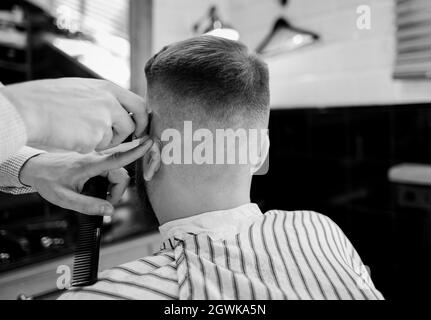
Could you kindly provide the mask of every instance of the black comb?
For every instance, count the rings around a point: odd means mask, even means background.
[[[103,222],[103,216],[91,216],[82,214],[78,214],[78,238],[74,258],[72,280],[72,286],[77,287],[88,286],[94,284],[97,280],[98,273],[99,255],[101,235],[101,230]],[[109,183],[107,179],[102,177],[96,177],[89,180],[84,186],[82,194],[103,199],[106,199]]]

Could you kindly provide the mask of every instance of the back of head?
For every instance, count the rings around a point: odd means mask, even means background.
[[[148,100],[171,126],[181,121],[192,120],[196,121],[196,125],[209,127],[213,124],[221,128],[234,127],[245,125],[260,127],[267,125],[269,110],[269,79],[267,67],[259,58],[250,52],[246,46],[239,42],[212,36],[200,36],[176,43],[166,47],[148,61],[145,69],[148,85]]]
[[[224,152],[229,149],[229,142],[224,141],[221,148],[217,139],[220,132],[234,130],[234,140],[238,140],[237,130],[243,130],[248,134],[249,130],[267,129],[269,117],[269,78],[267,66],[244,45],[238,42],[212,36],[199,36],[167,46],[149,60],[145,69],[147,80],[147,103],[153,114],[150,134],[162,140],[162,167],[151,182],[147,183],[147,189],[152,205],[158,194],[166,193],[168,188],[177,194],[182,193],[182,199],[188,197],[187,192],[203,199],[207,193],[213,194],[221,190],[229,192],[229,188],[244,189],[244,193],[249,193],[251,179],[249,172],[248,163],[226,163]],[[180,161],[175,162],[170,160],[166,163],[164,155],[168,157],[180,153]],[[238,147],[234,146],[234,153],[238,157]],[[216,157],[223,152],[222,162]],[[166,134],[173,131],[179,134]],[[187,132],[190,126],[191,132]]]

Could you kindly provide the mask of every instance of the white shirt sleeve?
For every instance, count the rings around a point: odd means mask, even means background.
[[[355,272],[358,276],[356,285],[362,289],[368,289],[373,291],[379,300],[384,300],[383,296],[376,288],[371,278],[371,271],[369,267],[365,265],[353,245],[338,225],[329,218],[325,216],[321,215],[322,219],[326,219],[331,227],[335,231],[335,236],[334,241],[338,242],[341,249],[342,254],[347,266]]]
[[[25,125],[21,117],[18,112],[5,96],[3,96],[0,91],[0,164],[7,160],[11,156],[17,152],[26,144],[27,140],[27,135]],[[2,86],[0,82],[0,87]]]
[[[40,154],[46,152],[28,147],[23,147],[22,149],[4,162],[0,164],[0,192],[3,192],[17,195],[18,194],[32,193],[37,191],[32,188],[25,185],[20,181],[20,173],[22,168],[26,163],[30,159]]]
[[[23,146],[27,143],[27,135],[24,123],[14,106],[10,103],[8,99],[0,93],[0,192],[15,194],[31,193],[36,191],[31,188],[22,184],[19,177],[21,169],[29,159],[44,152],[39,150]],[[0,88],[3,86],[0,82]]]

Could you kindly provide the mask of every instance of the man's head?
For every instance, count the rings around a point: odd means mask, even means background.
[[[145,70],[147,81],[147,98],[148,108],[152,110],[152,118],[150,135],[161,140],[163,148],[161,168],[152,181],[146,184],[149,199],[158,217],[162,222],[207,211],[228,208],[248,201],[251,181],[251,172],[255,172],[262,163],[267,154],[269,145],[266,135],[263,139],[250,138],[249,132],[260,133],[262,129],[267,129],[269,117],[269,79],[267,66],[241,43],[212,36],[201,36],[173,44],[166,47],[148,61]],[[246,133],[245,140],[240,134],[235,137],[236,144],[216,140],[227,130],[236,133]],[[259,156],[254,161],[241,159],[244,149],[248,155],[249,148]],[[232,150],[234,161],[229,161],[229,154]],[[139,165],[144,166],[149,165],[144,161]],[[143,172],[138,164],[138,174]],[[176,213],[170,212],[174,208]]]

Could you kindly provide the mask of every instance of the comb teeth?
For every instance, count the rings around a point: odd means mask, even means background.
[[[80,214],[78,214],[78,237],[74,260],[72,278],[72,286],[88,286],[93,284],[97,281],[98,271],[99,255],[101,235],[101,230],[103,222],[103,217],[99,216],[91,216]],[[109,185],[109,181],[105,178],[99,176],[91,179],[84,185],[82,193],[89,196],[105,199]]]
[[[72,286],[88,286],[94,284],[97,280],[99,258],[99,254],[101,234],[101,229],[103,222],[103,217],[95,216],[79,215],[78,222],[79,220],[79,226],[77,247],[76,247],[73,267]]]

